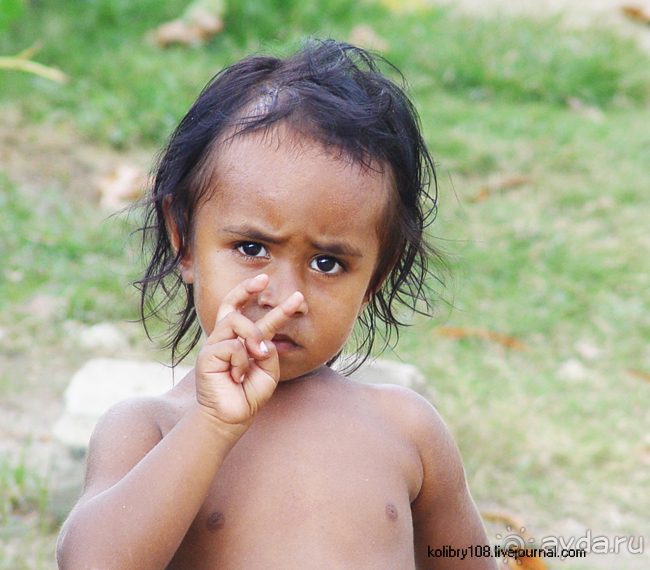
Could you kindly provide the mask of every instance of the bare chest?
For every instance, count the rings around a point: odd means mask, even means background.
[[[178,554],[179,559],[186,552],[195,568],[320,568],[313,561],[322,559],[324,568],[381,568],[380,560],[392,560],[390,568],[413,568],[413,541],[410,503],[413,498],[419,459],[414,449],[377,416],[349,414],[350,410],[322,411],[317,408],[306,414],[270,410],[258,420],[227,456]],[[339,556],[340,564],[333,563]]]

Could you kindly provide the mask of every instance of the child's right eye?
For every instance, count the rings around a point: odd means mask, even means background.
[[[240,253],[247,257],[266,257],[268,254],[265,247],[261,244],[254,242],[245,242],[237,245],[236,248]]]

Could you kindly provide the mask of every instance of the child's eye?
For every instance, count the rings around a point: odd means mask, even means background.
[[[245,242],[237,245],[236,248],[239,252],[248,257],[266,257],[268,253],[263,245],[255,242]]]
[[[310,267],[322,273],[330,274],[334,274],[338,273],[343,270],[343,265],[338,261],[334,258],[325,256],[321,256],[311,260]]]

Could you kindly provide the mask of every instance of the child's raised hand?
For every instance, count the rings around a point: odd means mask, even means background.
[[[198,355],[196,367],[196,386],[197,400],[211,415],[228,424],[243,424],[251,420],[263,404],[270,398],[278,383],[280,374],[277,350],[271,340],[278,330],[298,309],[305,300],[300,292],[295,292],[255,323],[243,315],[241,311],[253,294],[263,291],[268,284],[268,276],[262,274],[238,284],[225,296],[218,310],[215,327]]]

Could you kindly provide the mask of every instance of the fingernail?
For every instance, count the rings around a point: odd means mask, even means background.
[[[263,354],[268,354],[269,352],[269,350],[264,340],[260,344],[260,349]]]

